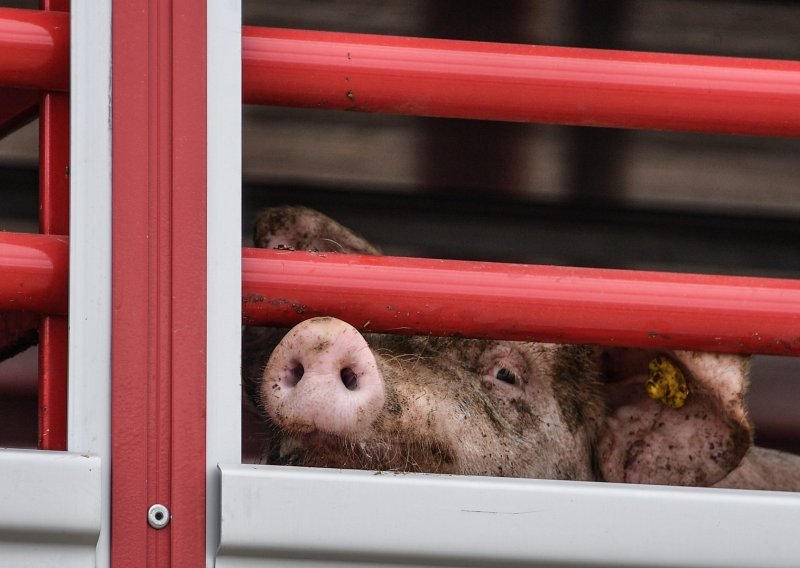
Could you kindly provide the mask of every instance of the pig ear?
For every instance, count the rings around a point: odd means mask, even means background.
[[[281,206],[268,209],[262,212],[255,223],[254,236],[255,246],[261,248],[284,248],[294,250],[322,252],[335,252],[359,254],[378,255],[380,251],[361,237],[323,214],[308,208],[296,206]]]
[[[741,356],[678,351],[664,352],[630,349],[609,349],[602,353],[604,373],[608,395],[607,417],[599,437],[596,455],[600,472],[606,481],[638,483],[709,486],[719,481],[738,465],[752,443],[752,430],[747,418],[744,402],[750,360]]]
[[[21,312],[0,311],[0,362],[17,354],[38,343],[38,328],[41,317],[36,314]]]

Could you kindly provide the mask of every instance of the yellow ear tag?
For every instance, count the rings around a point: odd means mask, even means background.
[[[683,373],[677,366],[666,357],[658,356],[651,360],[648,365],[649,377],[645,384],[645,390],[650,397],[660,401],[671,408],[678,409],[683,406],[689,393],[689,389]]]

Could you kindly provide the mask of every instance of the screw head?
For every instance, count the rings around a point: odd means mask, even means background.
[[[155,529],[161,529],[167,526],[170,521],[170,513],[167,507],[161,504],[154,504],[149,508],[147,516],[149,525]]]

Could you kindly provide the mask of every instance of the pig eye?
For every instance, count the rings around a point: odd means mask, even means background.
[[[516,374],[512,371],[504,367],[500,367],[496,372],[495,377],[499,380],[508,384],[513,385],[518,384],[518,378]]]
[[[514,342],[498,342],[494,344],[490,344],[478,361],[479,368],[483,369],[483,386],[488,389],[497,388],[499,393],[507,393],[506,388],[525,389],[531,375],[529,364],[524,354]],[[506,384],[509,387],[504,387],[497,384],[498,381]]]

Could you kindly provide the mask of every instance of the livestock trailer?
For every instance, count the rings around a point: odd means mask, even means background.
[[[380,115],[500,122],[674,132],[793,139],[800,137],[800,62],[789,59],[718,56],[469,40],[242,25],[242,3],[189,0],[43,0],[39,8],[0,7],[0,134],[9,134],[39,115],[39,232],[0,232],[0,309],[5,319],[38,328],[38,448],[0,450],[0,565],[67,566],[467,565],[616,566],[796,566],[799,556],[800,497],[792,493],[348,471],[261,465],[242,461],[241,324],[290,326],[315,313],[331,314],[370,331],[792,356],[800,355],[800,267],[794,265],[790,207],[787,231],[772,234],[790,266],[780,279],[757,263],[766,247],[753,254],[756,275],[717,275],[544,265],[539,262],[488,262],[470,254],[486,244],[480,229],[457,251],[460,260],[436,260],[398,255],[370,259],[242,248],[242,104],[356,112],[360,122]],[[395,231],[412,233],[406,244],[459,211],[479,225],[486,216],[505,228],[521,223],[499,196],[465,207],[466,195],[449,189],[439,201],[419,200],[431,220],[425,227],[403,214],[393,216]],[[535,211],[542,219],[565,218],[559,236],[578,226],[602,200],[583,206],[544,204]],[[325,202],[324,196],[292,185],[292,175],[315,161],[309,153],[283,175],[281,200],[299,195]],[[365,131],[341,127],[334,142],[346,148],[336,156],[350,169],[369,142],[351,149],[346,135]],[[404,158],[397,148],[360,181],[371,184]],[[579,264],[593,240],[576,238],[567,254]],[[747,251],[749,234],[728,223],[735,246]],[[365,195],[359,187],[344,200],[378,203],[387,196]],[[478,141],[487,155],[503,142],[502,134]],[[436,146],[426,168],[448,167]],[[354,28],[361,10],[381,10],[363,2],[349,15]],[[674,232],[690,234],[693,225],[674,222]],[[404,197],[394,194],[392,206],[406,212]],[[670,217],[656,210],[643,224]],[[759,9],[786,9],[786,3],[768,3]],[[280,120],[269,123],[281,140]],[[521,310],[538,314],[520,322]],[[299,137],[299,149],[316,143]]]

